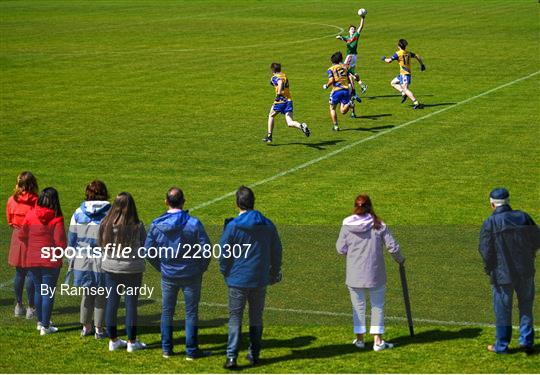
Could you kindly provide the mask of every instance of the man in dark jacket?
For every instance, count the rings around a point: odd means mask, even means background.
[[[496,340],[494,345],[489,345],[487,350],[498,353],[507,353],[512,333],[512,307],[513,291],[517,295],[520,318],[520,330],[519,343],[521,348],[528,353],[532,351],[534,346],[533,303],[535,292],[535,269],[534,265],[536,252],[540,245],[540,230],[533,220],[527,213],[512,209],[509,205],[509,192],[503,188],[495,188],[490,194],[490,201],[493,213],[483,224],[480,234],[479,250],[483,260],[486,273],[490,276],[493,290],[493,299],[496,322]]]
[[[282,245],[277,230],[271,221],[258,211],[254,210],[255,197],[251,189],[241,186],[236,193],[236,203],[240,211],[239,216],[227,222],[220,243],[221,247],[220,270],[229,289],[229,329],[227,349],[227,358],[224,366],[227,370],[237,368],[237,360],[241,339],[242,316],[247,301],[249,305],[249,323],[250,345],[247,359],[252,364],[258,364],[261,347],[263,327],[263,314],[266,290],[267,286],[280,281],[281,275]]]
[[[181,189],[173,187],[168,190],[165,201],[168,207],[168,211],[153,221],[146,238],[145,247],[148,260],[161,274],[162,299],[161,334],[163,357],[168,358],[173,354],[173,319],[179,291],[183,291],[185,303],[186,360],[192,360],[212,354],[198,348],[198,307],[201,293],[202,275],[207,270],[211,256],[193,256],[197,248],[211,248],[210,241],[202,223],[196,218],[189,215],[188,211],[183,210],[185,199]]]

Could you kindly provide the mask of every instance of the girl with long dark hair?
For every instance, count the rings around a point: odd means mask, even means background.
[[[27,213],[19,235],[20,240],[25,243],[27,252],[25,264],[30,270],[35,290],[35,300],[38,322],[37,327],[41,335],[45,335],[57,332],[58,329],[50,324],[50,320],[54,302],[54,295],[52,291],[56,286],[63,260],[53,258],[50,249],[48,255],[42,249],[60,248],[65,249],[67,244],[64,228],[64,221],[57,190],[49,186],[40,193],[35,207]],[[46,285],[46,294],[42,291]]]
[[[115,199],[110,210],[100,225],[98,240],[99,246],[105,251],[101,266],[105,274],[105,287],[110,288],[111,292],[106,305],[106,319],[107,333],[110,339],[109,344],[109,350],[113,351],[127,347],[127,351],[131,352],[146,348],[145,344],[137,340],[137,314],[138,294],[130,295],[125,294],[125,305],[126,311],[125,322],[128,341],[120,339],[117,332],[117,319],[120,297],[117,287],[132,288],[139,288],[142,283],[142,278],[145,267],[144,259],[140,258],[137,250],[144,245],[146,237],[144,225],[139,219],[134,199],[128,192],[121,192]],[[130,254],[120,251],[115,251],[120,248],[126,249],[131,248]]]

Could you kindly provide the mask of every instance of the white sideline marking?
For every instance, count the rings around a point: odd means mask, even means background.
[[[495,328],[494,324],[474,322],[452,321],[444,321],[431,319],[417,318],[413,318],[413,322],[438,325],[449,326],[471,326]],[[352,313],[332,312],[326,311],[308,310],[298,309],[278,308],[265,306],[265,310],[288,313],[306,314],[328,316],[335,316],[352,317]],[[199,305],[211,307],[228,308],[227,304],[200,302]],[[399,321],[407,321],[407,319],[403,317],[389,316],[385,316],[385,319]],[[514,329],[519,329],[519,326],[513,326]],[[535,331],[540,331],[540,329],[535,329]]]
[[[247,186],[252,188],[272,181],[281,177],[295,172],[308,167],[319,162],[330,158],[358,145],[367,142],[394,131],[400,129],[449,110],[494,92],[501,89],[530,78],[540,73],[540,70],[533,73],[489,90],[444,108],[420,117],[416,119],[403,123],[392,128],[387,129],[370,136],[351,143],[317,158],[308,161],[292,168],[251,184]],[[223,195],[198,205],[191,209],[190,211],[192,211],[203,208],[235,195],[236,191],[232,191]]]

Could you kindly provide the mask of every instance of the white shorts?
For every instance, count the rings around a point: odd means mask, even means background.
[[[353,68],[356,66],[357,60],[357,55],[347,55],[345,59],[344,64]]]

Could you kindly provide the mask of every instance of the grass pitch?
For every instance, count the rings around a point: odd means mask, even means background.
[[[493,338],[490,292],[477,251],[477,234],[482,221],[489,213],[486,196],[494,186],[506,186],[512,192],[512,206],[528,211],[538,222],[539,170],[539,7],[533,1],[387,1],[226,1],[183,2],[159,1],[1,1],[0,6],[1,201],[5,203],[20,170],[35,172],[41,187],[54,186],[59,190],[66,221],[80,203],[85,184],[96,177],[106,182],[112,194],[125,190],[133,194],[145,224],[161,213],[164,191],[173,184],[183,187],[191,209],[207,226],[215,242],[224,218],[236,214],[231,196],[200,207],[244,184],[256,184],[257,206],[278,225],[285,246],[283,283],[269,289],[263,365],[248,372],[538,372],[539,356],[495,356],[484,351]],[[12,319],[11,268],[0,270],[0,369],[4,372],[221,372],[226,339],[226,290],[214,260],[203,282],[201,346],[215,351],[214,357],[187,364],[181,355],[163,361],[159,344],[160,295],[141,303],[141,340],[150,344],[150,350],[129,354],[107,352],[106,343],[78,337],[78,297],[60,297],[56,302],[53,320],[62,330],[58,335],[39,337],[30,322]],[[391,226],[406,255],[413,313],[419,324],[417,338],[408,339],[396,265],[388,263],[387,339],[399,345],[386,353],[356,352],[352,346],[350,304],[344,282],[344,264],[333,248],[342,218],[349,214],[356,193],[369,192],[379,215]],[[360,19],[354,14],[361,5],[369,11],[359,47],[358,70],[369,88],[357,110],[359,118],[340,117],[342,131],[333,134],[327,108],[328,93],[321,89],[331,53],[345,48],[334,36]],[[283,118],[277,119],[273,145],[262,144],[268,110],[273,98],[268,67],[272,61],[280,61],[290,80],[296,118],[311,125],[311,138],[285,127]],[[389,82],[397,73],[397,66],[380,63],[380,56],[393,54],[397,38],[407,38],[411,50],[424,56],[428,70],[422,73],[414,65],[412,90],[427,107],[414,112],[408,104],[401,105]],[[6,259],[10,233],[2,216],[1,252]],[[144,282],[158,287],[158,274],[148,267]],[[179,332],[177,351],[184,350]]]

